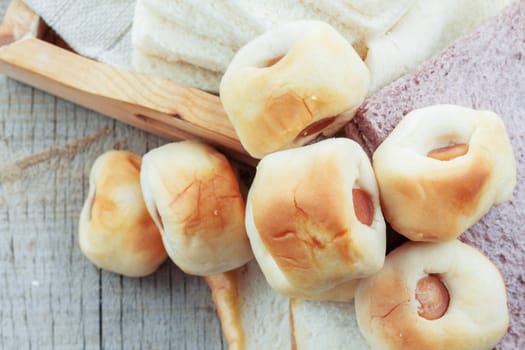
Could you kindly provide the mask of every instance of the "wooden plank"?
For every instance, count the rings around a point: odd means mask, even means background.
[[[253,165],[257,162],[249,157],[241,146],[217,96],[216,96],[169,81],[119,69],[82,57],[73,52],[65,42],[40,20],[38,16],[20,0],[12,0],[0,26],[0,71],[15,79],[74,102],[87,108],[93,109],[134,126],[171,140],[199,138],[221,148],[242,162]]]
[[[83,257],[78,246],[78,216],[88,188],[88,176],[91,166],[98,155],[109,149],[126,149],[141,154],[168,141],[8,79],[0,74],[0,231],[4,243],[0,245],[0,342],[1,349],[210,349],[226,349],[220,330],[220,325],[207,287],[202,279],[185,275],[171,263],[166,263],[153,275],[139,279],[126,278],[98,269]],[[156,119],[137,118],[138,126],[172,139],[171,126]],[[181,113],[193,113],[196,107],[190,105]],[[6,8],[8,0],[0,0],[0,8]],[[191,90],[187,96],[193,100],[194,95]]]
[[[0,71],[12,78],[83,106],[170,140],[191,139],[199,138],[215,146],[232,157],[246,164],[256,165],[257,161],[248,155],[241,145],[233,128],[227,117],[217,96],[181,85],[172,81],[124,70],[85,58],[75,53],[57,36],[20,0],[13,0],[0,27]],[[51,39],[51,43],[44,41]]]
[[[144,349],[158,348],[163,349],[223,349],[219,320],[217,316],[207,288],[202,278],[194,277],[185,275],[171,263],[167,262],[155,275],[140,279],[121,278],[117,279],[107,274],[102,275],[103,307],[102,325],[103,333],[103,348]]]
[[[241,145],[223,109],[218,97],[199,90],[186,87],[171,81],[120,69],[85,58],[35,38],[30,38],[0,48],[0,71],[13,78],[83,106],[160,136],[174,140],[179,139],[198,138],[231,151],[231,155],[248,164],[256,163],[246,152]]]
[[[99,271],[83,261],[76,239],[76,230],[79,205],[84,194],[84,172],[86,157],[77,157],[76,150],[83,151],[106,133],[101,133],[90,142],[85,142],[72,131],[77,128],[71,124],[62,124],[59,115],[66,116],[75,113],[75,106],[57,101],[54,97],[0,77],[0,138],[3,142],[0,151],[0,197],[2,201],[0,208],[0,231],[6,244],[0,245],[0,274],[3,286],[0,290],[0,336],[2,349],[74,347],[98,348],[98,331],[99,327],[98,310],[98,289]],[[78,170],[70,172],[72,164]],[[92,125],[97,131],[100,125]]]
[[[0,231],[6,244],[0,244],[0,280],[3,286],[0,290],[0,349],[19,348],[156,349],[225,349],[218,319],[207,287],[201,278],[186,276],[172,264],[166,263],[154,275],[140,279],[131,279],[98,270],[80,254],[77,238],[77,219],[86,194],[89,170],[96,157],[107,149],[127,149],[140,154],[167,141],[125,125],[0,76]]]

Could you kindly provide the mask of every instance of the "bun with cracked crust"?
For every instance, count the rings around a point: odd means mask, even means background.
[[[373,156],[373,164],[381,194],[382,207],[386,219],[396,231],[415,241],[443,241],[456,238],[479,220],[493,205],[509,200],[516,184],[516,166],[513,151],[504,125],[500,117],[489,111],[481,111],[454,105],[435,105],[411,111],[405,117],[377,149]]]
[[[197,275],[210,275],[234,269],[244,264],[253,258],[244,226],[244,202],[239,189],[239,183],[226,157],[211,147],[197,141],[183,141],[165,145],[149,152],[144,156],[141,174],[141,182],[147,207],[155,222],[160,229],[163,241],[170,258],[186,273]]]
[[[367,67],[351,45],[334,29],[323,21],[303,20],[284,24],[263,34],[247,44],[238,51],[221,80],[220,95],[224,108],[237,133],[242,144],[249,154],[257,158],[278,150],[303,145],[314,139],[320,134],[331,136],[349,120],[368,92],[369,74]]]
[[[443,243],[408,242],[391,252],[386,258],[383,269],[375,275],[360,282],[355,295],[355,302],[357,319],[360,330],[373,349],[403,350],[420,349],[492,349],[506,333],[509,322],[505,284],[499,271],[488,258],[476,249],[456,240]]]
[[[352,299],[357,279],[368,276],[381,268],[385,254],[385,225],[379,204],[379,197],[374,175],[369,160],[361,148],[353,141],[346,139],[328,139],[315,144],[295,149],[277,152],[263,158],[259,164],[247,199],[246,228],[254,254],[269,284],[280,293],[292,297],[343,301]]]
[[[132,277],[140,277],[153,273],[167,257],[159,232],[146,208],[140,186],[140,178],[141,156],[125,151],[108,151],[97,158],[91,169],[89,180],[89,193],[81,212],[79,223],[79,245],[84,255],[98,267],[120,274]]]

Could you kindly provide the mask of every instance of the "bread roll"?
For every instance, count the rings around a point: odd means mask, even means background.
[[[353,141],[346,139],[328,139],[315,144],[296,149],[277,152],[262,159],[257,168],[256,175],[248,195],[246,221],[247,231],[254,254],[269,284],[280,293],[293,297],[338,300],[348,300],[352,298],[357,278],[365,277],[379,270],[383,264],[385,252],[385,225],[379,204],[378,191],[370,162],[360,147]]]
[[[516,183],[516,167],[512,148],[503,123],[496,114],[486,111],[478,111],[454,105],[438,105],[411,111],[398,125],[373,154],[373,163],[381,194],[382,207],[386,219],[396,231],[415,241],[441,241],[455,238],[480,219],[492,206],[510,199]]]
[[[186,273],[197,275],[210,275],[230,270],[240,266],[253,258],[244,226],[244,202],[239,190],[239,184],[227,159],[221,154],[207,145],[194,141],[184,141],[165,145],[149,152],[144,156],[141,174],[141,182],[147,208],[161,232],[164,244],[171,259]]]
[[[89,193],[81,212],[79,224],[79,242],[81,250],[86,257],[99,267],[120,274],[133,277],[144,276],[154,272],[167,256],[159,233],[146,208],[140,186],[140,177],[141,157],[125,151],[109,151],[98,157],[91,170],[89,181]]]
[[[221,81],[220,91],[221,101],[244,147],[252,156],[259,158],[274,151],[308,143],[322,133],[329,136],[336,132],[344,123],[352,118],[355,110],[363,100],[368,91],[369,77],[368,71],[364,63],[349,43],[329,25],[320,21],[307,20],[286,23],[269,31],[245,45],[234,57]]]
[[[393,251],[387,256],[383,269],[377,274],[361,282],[357,289],[355,299],[356,311],[359,328],[373,349],[406,350],[419,349],[492,349],[506,332],[509,322],[505,286],[499,271],[487,258],[474,248],[455,240],[442,243],[409,242]]]

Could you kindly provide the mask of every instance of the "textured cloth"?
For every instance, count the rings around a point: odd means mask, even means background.
[[[135,0],[25,0],[26,4],[42,17],[48,25],[54,29],[74,50],[84,56],[90,57],[112,65],[123,67],[131,67],[131,30],[135,4]]]

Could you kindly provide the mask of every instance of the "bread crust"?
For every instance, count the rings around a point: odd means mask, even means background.
[[[113,272],[134,277],[147,275],[155,271],[167,256],[158,230],[146,209],[140,186],[140,177],[141,157],[126,151],[109,151],[97,158],[91,170],[89,194],[82,209],[79,225],[79,244],[84,255],[96,265]]]
[[[305,169],[299,166],[294,168],[290,167],[284,172],[276,172],[264,180],[274,185],[271,191],[262,191],[252,198],[253,216],[262,241],[271,252],[276,262],[281,268],[293,271],[290,277],[303,285],[314,285],[320,282],[318,275],[322,273],[315,257],[323,259],[323,255],[336,255],[338,259],[353,261],[360,259],[363,253],[352,245],[352,232],[346,211],[350,207],[349,198],[341,196],[341,185],[344,181],[338,160],[331,158],[317,158],[315,168]],[[302,177],[289,177],[289,173],[297,173],[303,171]],[[324,169],[321,174],[318,169]]]
[[[220,94],[223,105],[245,149],[254,157],[260,158],[269,153],[278,150],[304,144],[314,139],[321,133],[329,136],[339,129],[344,123],[352,118],[355,111],[366,95],[369,81],[368,69],[354,49],[345,39],[326,23],[315,21],[296,21],[278,27],[266,33],[244,46],[234,57],[221,81]],[[310,125],[326,118],[334,119],[312,134],[302,135],[301,132]]]
[[[375,152],[373,158],[374,168],[381,193],[381,202],[385,217],[395,230],[412,240],[419,241],[443,241],[456,238],[481,218],[493,205],[510,199],[516,183],[516,168],[512,148],[504,126],[499,117],[493,113],[449,105],[437,105],[412,111],[403,120]],[[453,159],[443,161],[428,157],[427,153],[431,150],[451,142],[460,142],[468,144],[468,153]]]
[[[300,297],[310,294],[310,298],[340,300],[334,293],[325,293],[337,286],[346,290],[346,301],[354,296],[348,284],[343,287],[350,280],[366,276],[378,270],[383,262],[385,250],[385,227],[379,204],[378,193],[373,174],[367,157],[357,144],[347,139],[329,139],[300,149],[284,151],[265,157],[259,164],[256,175],[248,196],[247,217],[247,229],[254,253],[269,283],[278,291],[286,295]],[[355,215],[352,199],[352,189],[357,185],[369,193],[375,210],[372,225],[368,226],[361,223]]]
[[[227,159],[211,147],[195,141],[184,141],[166,145],[151,151],[145,155],[142,170],[142,185],[148,209],[161,231],[164,243],[170,257],[181,269],[190,274],[203,275],[213,274],[230,270],[245,264],[252,256],[244,226],[244,202],[240,193],[238,181]]]

